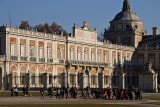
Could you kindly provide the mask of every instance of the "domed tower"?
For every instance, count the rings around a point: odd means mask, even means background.
[[[144,34],[143,28],[143,24],[141,20],[140,20],[136,14],[137,13],[132,12],[130,6],[130,1],[128,0],[124,0],[123,5],[122,11],[118,13],[115,17],[110,23],[110,25],[109,29],[105,29],[104,35],[104,39],[106,40],[110,40],[113,43],[125,45],[136,47],[137,47],[139,42],[141,41],[142,37]]]

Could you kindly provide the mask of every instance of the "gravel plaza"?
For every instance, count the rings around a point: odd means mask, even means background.
[[[96,99],[82,99],[79,97],[76,98],[78,99],[58,99],[54,97],[50,98],[47,96],[45,96],[44,100],[41,100],[40,96],[34,96],[28,97],[20,96],[14,97],[16,96],[9,97],[11,96],[5,97],[0,97],[0,106],[9,107],[7,106],[18,105],[22,105],[20,104],[26,105],[33,104],[31,105],[44,104],[79,104],[77,105],[82,104],[107,104],[105,105],[109,104],[113,104],[118,106],[119,105],[130,105],[134,106],[151,107],[158,107],[160,106],[156,103],[159,103],[159,100],[152,98],[154,96],[155,98],[155,96],[159,97],[160,95],[159,93],[146,93],[142,96],[146,96],[148,97],[142,100],[112,100]]]

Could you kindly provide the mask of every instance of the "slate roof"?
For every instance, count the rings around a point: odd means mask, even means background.
[[[143,36],[142,40],[139,44],[138,47],[147,47],[145,46],[150,47],[155,47],[159,46],[160,48],[160,35],[152,36],[154,35],[146,35],[148,36]]]

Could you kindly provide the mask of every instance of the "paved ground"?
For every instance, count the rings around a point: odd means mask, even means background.
[[[95,99],[79,99],[81,98],[75,99],[56,99],[55,97],[51,98],[50,99],[47,95],[44,100],[41,100],[40,97],[25,97],[21,96],[15,97],[15,96],[13,97],[0,97],[0,105],[10,105],[15,104],[13,105],[20,104],[119,104],[132,105],[136,105],[146,107],[159,107],[160,105],[146,104],[147,103],[160,102],[155,100],[150,100],[144,99],[146,100],[139,100],[141,101],[137,100],[138,101],[132,100],[133,101],[127,100],[128,101],[124,100],[111,100]]]

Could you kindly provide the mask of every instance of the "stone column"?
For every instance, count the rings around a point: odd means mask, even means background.
[[[156,73],[154,74],[153,75],[153,92],[158,92],[158,83],[157,78],[158,74]]]
[[[89,73],[88,78],[88,85],[90,88],[93,84],[91,82],[91,73]]]
[[[75,87],[79,88],[78,87],[78,73],[76,71],[75,76]]]
[[[70,72],[67,73],[69,74],[65,76],[68,76],[67,80],[68,78],[67,82],[68,80],[68,85],[66,81],[65,87],[66,86],[67,86],[71,87],[70,78],[70,74],[71,76]]]
[[[39,49],[39,46],[38,39],[36,39],[35,51],[36,61],[37,63],[39,60],[39,51],[38,53]]]
[[[20,84],[20,75],[21,77],[20,73],[19,64],[18,65],[16,75],[16,84],[19,88]]]
[[[18,48],[16,50],[17,52],[18,60],[20,60],[20,39],[18,35],[17,40],[17,47],[14,48]],[[19,70],[19,69],[18,68],[18,70]]]
[[[125,73],[121,72],[119,75],[119,88],[121,89],[125,89]]]
[[[98,84],[99,86],[98,81],[98,74],[94,75],[96,76],[95,79],[95,88],[98,88]]]
[[[29,41],[29,37],[27,37],[26,42],[26,47],[25,56],[27,56],[27,61],[29,61],[30,52],[29,54],[30,50]]]
[[[13,87],[14,83],[12,82],[14,82],[13,79],[13,74],[11,72],[8,77],[9,77],[9,90]]]
[[[38,66],[38,64],[36,68],[35,79],[35,86],[38,87],[39,87],[39,83],[40,85],[39,80],[39,75]]]
[[[47,49],[47,42],[48,41],[44,40],[44,50],[43,48],[44,56],[43,57],[45,58],[45,62],[47,62],[48,55],[47,54],[48,50]],[[45,35],[46,35],[46,34],[45,33]],[[45,66],[46,66],[46,65],[45,64]]]

